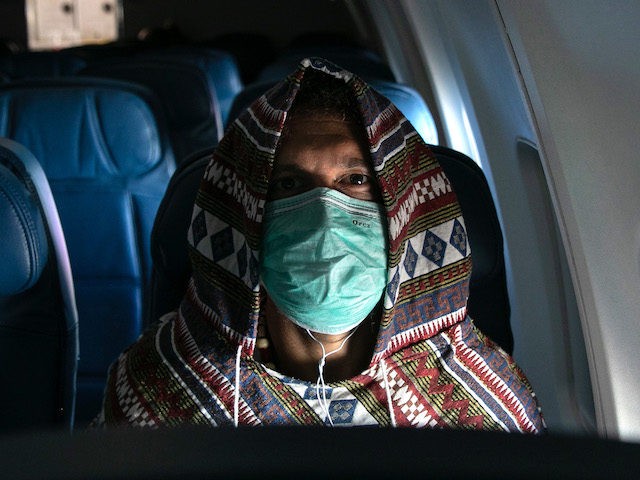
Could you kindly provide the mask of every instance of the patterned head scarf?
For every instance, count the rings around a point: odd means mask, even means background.
[[[432,336],[465,318],[471,262],[461,210],[448,179],[434,156],[413,127],[395,106],[356,76],[324,60],[305,58],[297,71],[263,95],[230,126],[207,168],[199,190],[188,235],[194,277],[180,309],[186,320],[193,316],[204,317],[233,345],[241,345],[245,356],[253,354],[264,292],[260,284],[259,265],[263,214],[277,147],[289,112],[307,72],[314,70],[345,82],[355,98],[366,134],[372,167],[379,185],[388,223],[389,266],[379,333],[371,364],[408,345]]]

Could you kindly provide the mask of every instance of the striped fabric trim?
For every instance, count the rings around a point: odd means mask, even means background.
[[[473,349],[471,348],[462,341],[461,328],[454,329],[454,340],[453,344],[457,351],[456,357],[464,367],[466,367],[470,373],[474,374],[480,383],[484,386],[486,391],[493,395],[504,407],[505,412],[511,416],[517,425],[519,431],[526,432],[534,432],[536,428],[528,416],[523,403],[516,393],[511,388],[513,381],[508,383],[502,379],[488,362]]]
[[[430,321],[426,324],[422,324],[408,330],[402,332],[392,337],[388,345],[387,349],[377,353],[373,358],[372,363],[378,363],[381,358],[385,358],[391,352],[395,352],[410,344],[418,342],[422,339],[431,337],[440,331],[461,321],[466,315],[466,306],[457,311]]]

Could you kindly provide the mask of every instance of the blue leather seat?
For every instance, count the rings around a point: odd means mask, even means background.
[[[150,58],[125,57],[93,63],[80,72],[83,75],[111,78],[138,83],[152,90],[160,100],[166,118],[174,154],[178,163],[192,153],[217,144],[223,133],[222,117],[212,80],[199,66],[180,61],[159,60]]]
[[[39,51],[37,52],[25,52],[9,55],[0,55],[0,71],[8,77],[12,79],[21,79],[45,77],[52,77],[69,76],[74,75],[84,67],[86,63],[83,59],[69,52],[51,51]]]
[[[511,354],[513,348],[513,337],[510,325],[510,308],[507,290],[502,233],[492,196],[484,174],[478,165],[466,155],[442,146],[430,146],[445,171],[457,195],[464,215],[473,262],[473,269],[470,284],[469,312],[475,323],[482,331]],[[153,323],[161,315],[178,307],[191,274],[191,268],[188,257],[187,234],[195,197],[205,169],[211,158],[214,149],[208,149],[183,162],[175,172],[157,214],[151,237],[153,265],[148,323]]]
[[[0,135],[12,138],[27,146],[41,162],[51,185],[67,240],[74,277],[79,315],[81,356],[79,364],[77,418],[81,423],[98,413],[108,366],[124,348],[134,341],[141,332],[145,291],[150,274],[151,262],[149,249],[150,233],[156,211],[175,166],[165,127],[151,93],[140,86],[103,79],[78,78],[66,80],[16,83],[0,86]]]
[[[272,38],[265,34],[253,32],[229,32],[199,41],[198,45],[228,52],[232,54],[238,65],[242,81],[246,84],[254,82],[258,74],[275,59],[277,50]]]
[[[136,40],[121,40],[102,44],[86,44],[69,47],[62,49],[61,52],[71,54],[82,59],[88,65],[110,58],[120,58],[134,54],[146,46],[143,43]]]
[[[2,232],[0,280],[0,383],[2,390],[0,397],[0,432],[23,428],[70,428],[73,423],[78,347],[78,320],[69,260],[65,240],[56,208],[45,174],[32,154],[22,146],[3,137],[0,141],[0,228]]]
[[[243,83],[241,79],[237,63],[232,55],[223,51],[192,46],[175,46],[168,49],[158,49],[144,51],[136,55],[136,59],[153,59],[159,61],[177,62],[195,66],[201,69],[210,79],[214,89],[220,111],[223,126],[226,126],[232,103],[235,97],[243,88]]]
[[[436,145],[439,143],[437,130],[434,119],[429,108],[420,94],[413,88],[403,84],[376,79],[367,81],[373,88],[393,102],[396,106],[411,123],[421,136],[426,143]]]

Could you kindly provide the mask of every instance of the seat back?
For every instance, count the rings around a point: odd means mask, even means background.
[[[243,86],[238,67],[235,60],[231,54],[222,51],[193,46],[176,46],[166,49],[159,49],[143,51],[135,57],[141,59],[182,63],[197,67],[208,76],[213,86],[220,112],[223,127],[226,125],[232,103],[236,95],[242,90]]]
[[[45,77],[57,77],[74,75],[85,66],[86,62],[81,58],[69,52],[51,51],[40,51],[36,52],[24,52],[8,55],[0,55],[0,71],[8,77],[12,79],[21,79]]]
[[[403,84],[376,79],[373,79],[368,82],[374,89],[390,100],[403,114],[410,122],[426,143],[433,145],[438,145],[438,134],[435,122],[430,110],[421,95],[413,88]]]
[[[0,135],[12,138],[28,147],[40,161],[51,185],[67,240],[74,277],[79,315],[81,356],[79,364],[77,418],[81,423],[98,413],[108,367],[123,349],[134,341],[141,332],[145,289],[150,275],[150,233],[156,211],[174,168],[174,162],[166,132],[154,105],[151,93],[139,86],[101,79],[79,78],[70,81],[57,80],[17,83],[0,86]]]
[[[473,269],[470,284],[469,313],[479,328],[508,352],[513,351],[513,339],[510,323],[510,309],[507,291],[502,233],[491,193],[483,172],[473,160],[463,154],[445,147],[430,146],[448,177],[458,197],[466,223],[469,244],[472,252]],[[175,172],[157,214],[151,238],[153,265],[150,299],[152,303],[148,309],[151,314],[147,321],[151,323],[158,319],[160,315],[177,308],[185,291],[191,272],[187,251],[187,232],[197,191],[205,169],[211,159],[212,149],[195,156],[182,164]]]
[[[32,154],[16,142],[2,138],[0,142],[0,228],[2,232],[0,282],[0,383],[2,387],[0,398],[0,432],[24,428],[69,428],[73,425],[78,346],[78,320],[69,260],[65,240],[56,208],[45,174]]]
[[[502,231],[493,199],[487,180],[482,170],[475,161],[461,153],[445,147],[432,145],[430,147],[449,179],[457,196],[464,217],[468,240],[471,249],[472,267],[468,305],[469,314],[481,331],[509,353],[513,353],[513,336],[510,324],[510,307],[506,279],[506,272]]]
[[[228,52],[232,54],[237,63],[243,84],[255,82],[257,76],[263,68],[272,62],[276,57],[276,48],[272,38],[262,33],[236,32],[231,32],[218,35],[217,36],[199,41],[198,45]]]
[[[153,91],[161,102],[167,122],[175,157],[178,163],[191,154],[217,144],[222,135],[223,129],[221,114],[212,80],[199,66],[184,62],[128,57],[91,64],[80,73],[84,75],[111,78],[133,82],[143,85]]]

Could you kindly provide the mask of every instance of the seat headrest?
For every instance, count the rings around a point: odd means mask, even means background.
[[[226,124],[230,108],[234,98],[243,89],[243,83],[241,79],[237,63],[232,55],[226,52],[201,47],[189,46],[174,46],[174,48],[145,51],[138,54],[135,58],[142,59],[183,63],[196,66],[211,80],[219,106],[223,124]]]
[[[8,55],[0,56],[0,71],[4,73],[11,78],[16,79],[39,77],[54,77],[72,75],[76,73],[84,67],[86,63],[83,59],[71,53],[58,51],[41,51],[37,52],[24,52],[12,55]]]
[[[0,256],[2,267],[0,271],[0,297],[13,296],[30,288],[39,280],[48,258],[48,246],[45,225],[37,199],[6,165],[0,163],[0,226],[3,240],[0,244]]]
[[[82,71],[83,75],[112,78],[133,82],[143,85],[152,90],[162,102],[168,123],[171,129],[190,129],[205,122],[211,127],[215,134],[215,144],[222,134],[222,128],[219,109],[215,95],[215,87],[209,78],[198,68],[178,62],[134,59],[115,59],[91,65]]]
[[[436,145],[439,143],[436,125],[430,110],[421,95],[414,89],[406,85],[393,82],[389,82],[381,80],[372,80],[368,82],[373,88],[386,97],[400,110],[422,137],[425,142],[429,144]]]
[[[155,112],[148,100],[154,95],[138,86],[100,79],[94,79],[66,81],[55,80],[24,82],[0,85],[0,134],[27,145],[35,156],[40,159],[50,179],[70,178],[135,177],[150,171],[170,154],[167,137],[157,119],[160,112]]]

